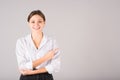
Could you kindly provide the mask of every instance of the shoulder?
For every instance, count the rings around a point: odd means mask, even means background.
[[[50,42],[53,46],[54,47],[58,47],[58,45],[57,40],[53,37],[49,36],[45,36],[47,40],[47,42]]]
[[[24,44],[28,39],[30,35],[31,34],[24,36],[17,39],[16,44]]]
[[[51,36],[44,35],[45,39],[48,41],[56,42],[56,39]]]

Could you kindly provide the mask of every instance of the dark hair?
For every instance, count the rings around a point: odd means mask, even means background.
[[[40,10],[35,10],[31,12],[28,16],[27,21],[29,22],[31,17],[35,15],[38,15],[42,17],[45,22],[45,19],[46,21],[45,16]]]

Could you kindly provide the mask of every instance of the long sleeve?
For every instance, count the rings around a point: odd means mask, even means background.
[[[29,58],[27,59],[25,55],[27,55],[27,57],[28,57],[30,56],[26,54],[26,52],[24,42],[20,39],[18,39],[16,45],[16,53],[18,64],[19,69],[32,69],[32,60]]]
[[[59,51],[55,53],[55,55],[49,64],[45,67],[48,72],[48,73],[52,74],[50,73],[58,72],[60,69],[60,51]],[[56,42],[56,40],[54,40],[53,43],[53,49],[58,48]]]

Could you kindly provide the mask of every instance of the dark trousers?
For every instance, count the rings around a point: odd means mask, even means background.
[[[20,80],[54,80],[52,74],[46,73],[39,73],[41,74],[29,75],[22,75],[20,76]]]

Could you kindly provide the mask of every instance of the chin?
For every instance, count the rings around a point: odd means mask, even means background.
[[[37,30],[33,29],[32,32],[38,33],[43,31],[41,29],[37,29]]]

